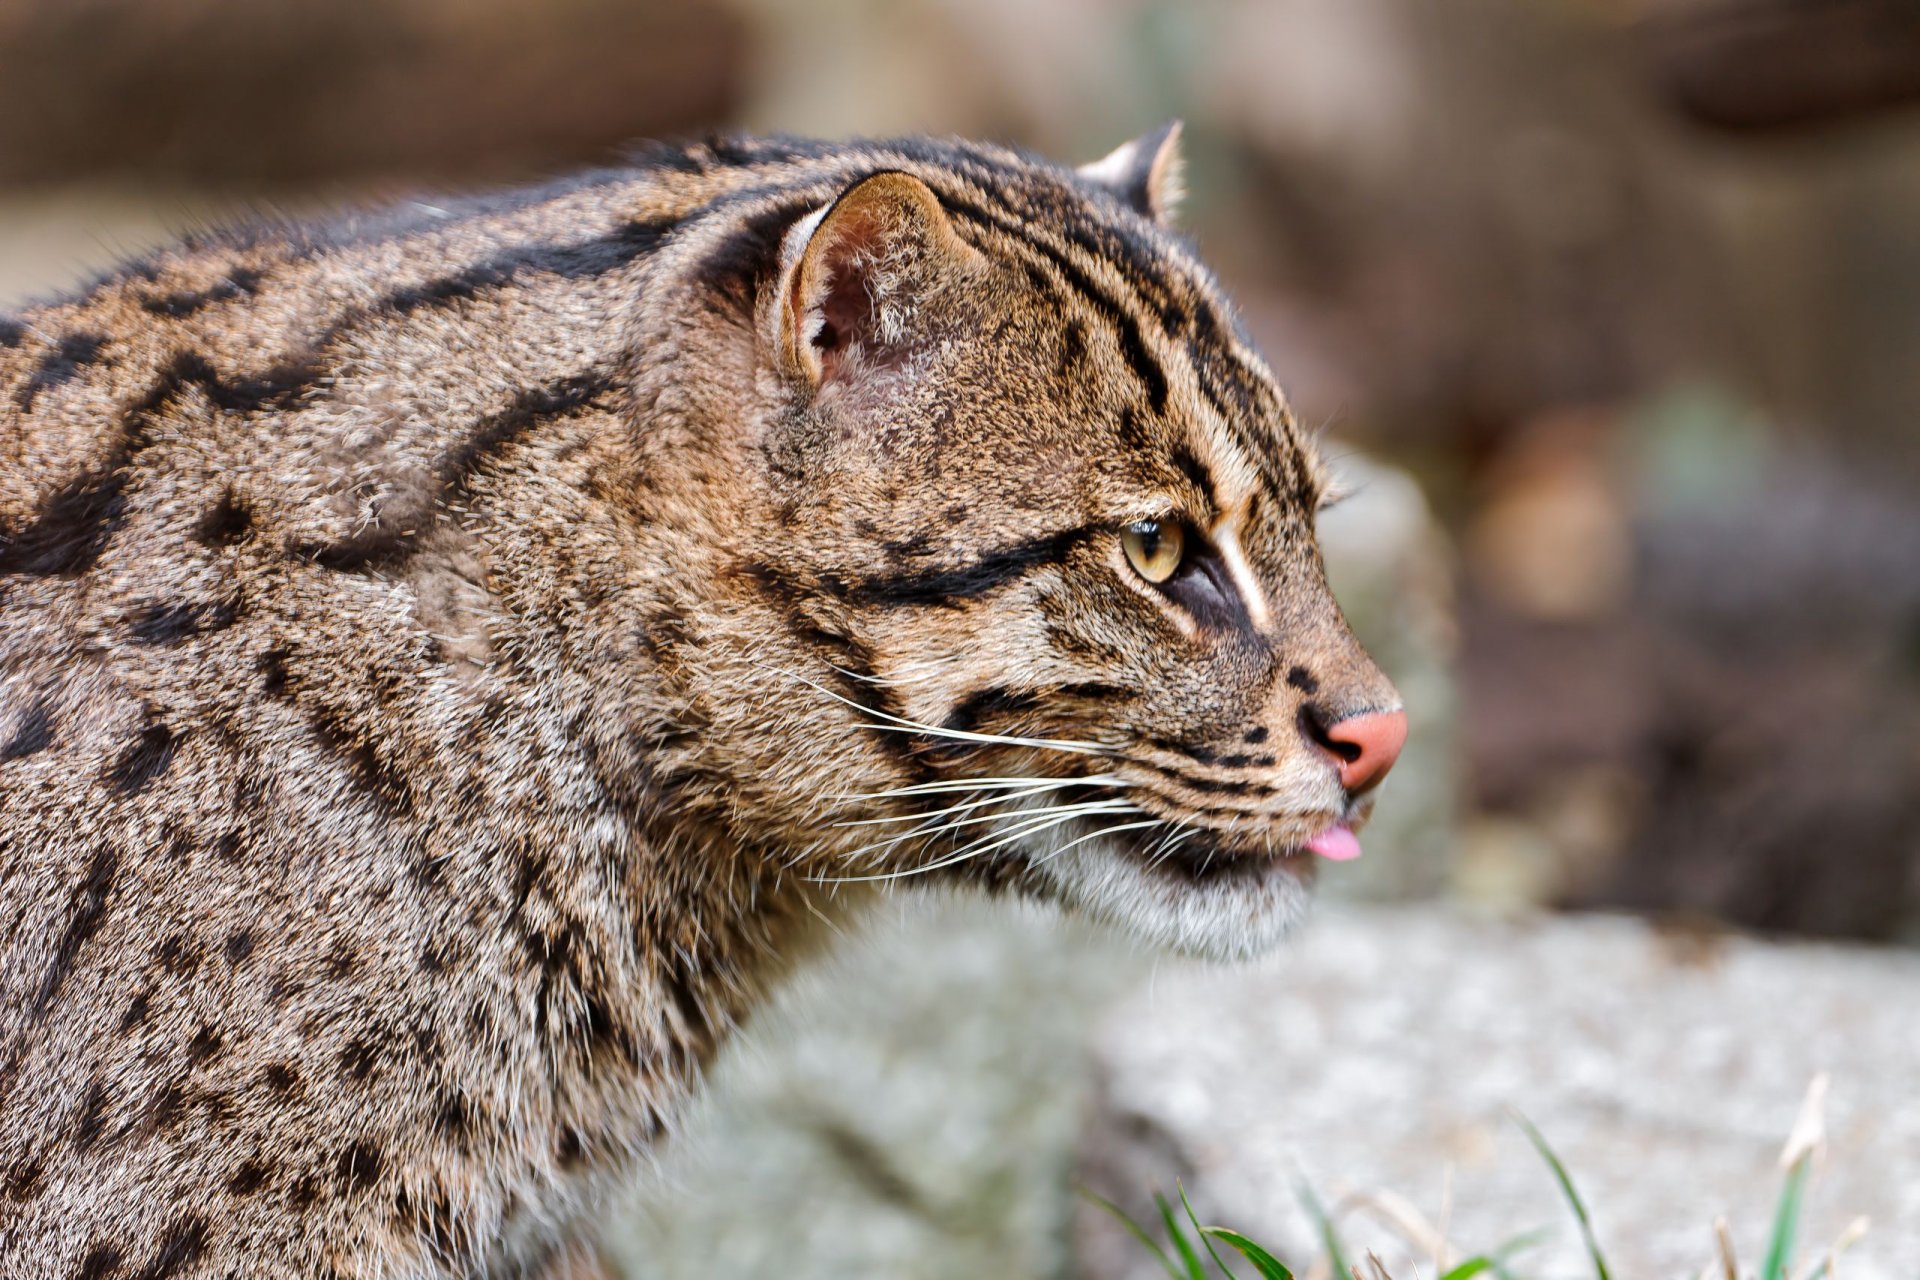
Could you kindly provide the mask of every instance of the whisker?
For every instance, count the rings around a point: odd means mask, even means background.
[[[1035,861],[1036,866],[1049,860],[1084,842],[1098,837],[1111,835],[1126,831],[1153,827],[1165,824],[1165,820],[1154,818],[1146,821],[1106,826],[1082,835],[1051,851]]]
[[[820,878],[822,883],[853,883],[897,880],[942,869],[1036,834],[1092,812],[1116,812],[1135,808],[1125,801],[1103,801],[1093,805],[1060,806],[1040,811],[1004,834],[989,833],[952,854],[931,863],[898,871],[859,876]],[[994,820],[1008,815],[992,815]]]
[[[891,848],[916,836],[925,835],[931,842],[962,827],[996,822],[1010,818],[1023,822],[1052,815],[1071,817],[1089,813],[1115,812],[1136,808],[1128,802],[1121,800],[1102,800],[1028,811],[1023,814],[995,813],[937,823],[864,846],[851,852],[850,857],[873,851]]]
[[[968,811],[988,805],[1003,804],[1047,791],[1060,789],[1063,784],[1043,783],[1039,785],[961,803],[931,811],[846,820],[832,824],[835,828],[843,828],[917,821],[945,814]]]
[[[980,778],[976,779],[958,778],[922,783],[869,793],[842,793],[830,798],[843,801],[874,800],[949,792],[995,789],[1023,789],[1030,785],[1043,783],[1051,787],[1065,787],[1079,785],[1122,787],[1133,785],[1116,775],[1099,774],[1089,776],[1051,779],[1033,776]]]
[[[869,714],[881,716],[891,722],[886,724],[862,723],[861,727],[883,732],[909,733],[989,745],[1004,745],[1056,750],[1079,754],[1114,755],[1114,749],[1099,744],[1065,740],[982,733],[974,731],[955,730],[929,725],[865,708],[860,708]]]

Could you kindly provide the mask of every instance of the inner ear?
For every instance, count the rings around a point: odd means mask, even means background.
[[[1079,177],[1101,186],[1137,212],[1163,226],[1169,226],[1184,194],[1181,121],[1173,120],[1120,146],[1099,161],[1078,167]]]
[[[874,220],[856,214],[826,248],[820,265],[821,289],[815,304],[810,342],[822,362],[822,377],[832,377],[847,349],[857,345],[873,350],[883,345],[881,301],[876,289],[876,276],[881,267],[882,230]]]
[[[830,205],[794,225],[785,244],[775,340],[784,367],[793,376],[816,386],[861,367],[882,366],[897,360],[927,327],[926,303],[952,274],[980,256],[958,237],[933,191],[917,177],[889,170],[857,182]]]

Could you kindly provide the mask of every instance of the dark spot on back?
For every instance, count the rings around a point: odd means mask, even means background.
[[[203,290],[182,291],[143,298],[140,305],[151,314],[171,318],[184,318],[214,303],[232,300],[255,293],[262,279],[262,272],[250,267],[236,267],[228,274],[227,278]]]
[[[106,1093],[104,1086],[97,1079],[90,1087],[75,1121],[72,1138],[75,1149],[84,1152],[90,1150],[98,1140],[103,1130]]]
[[[36,1197],[42,1188],[43,1167],[39,1160],[28,1160],[9,1169],[5,1185],[5,1197],[17,1203],[23,1203]]]
[[[206,1062],[220,1052],[224,1044],[222,1037],[208,1024],[203,1024],[188,1043],[187,1054],[189,1061],[197,1065]]]
[[[257,1193],[267,1184],[271,1170],[265,1161],[256,1156],[243,1161],[235,1170],[227,1184],[229,1190],[235,1195],[248,1196]]]
[[[45,749],[53,743],[52,709],[48,700],[40,699],[30,706],[20,718],[11,737],[0,748],[0,763],[26,757]]]
[[[411,813],[414,801],[411,784],[403,773],[382,757],[372,740],[357,735],[344,723],[322,710],[314,719],[311,727],[316,738],[345,765],[349,774],[360,790],[368,796],[382,813],[396,817]]]
[[[120,1267],[121,1255],[117,1250],[105,1245],[96,1245],[84,1256],[78,1269],[74,1274],[74,1280],[106,1280]]]
[[[1317,679],[1303,667],[1297,665],[1290,668],[1286,678],[1288,685],[1310,696],[1318,692],[1319,686]]]
[[[10,318],[0,317],[0,349],[12,349],[18,346],[24,341],[27,331],[25,324]]]
[[[189,1215],[178,1220],[166,1231],[152,1260],[134,1276],[133,1280],[165,1280],[197,1262],[204,1252],[207,1238],[207,1224],[197,1216]]]
[[[34,1007],[36,1015],[44,1015],[72,967],[80,947],[97,931],[106,911],[118,865],[117,854],[104,847],[95,852],[85,877],[75,889],[71,906],[72,914],[57,946],[54,958],[42,980]]]
[[[60,386],[75,379],[83,368],[98,361],[109,340],[101,335],[80,333],[68,335],[60,339],[55,348],[42,357],[31,376],[16,392],[16,402],[22,411],[31,411],[37,397],[41,391]]]
[[[263,652],[256,661],[256,669],[261,675],[261,689],[267,695],[277,697],[285,692],[288,682],[288,672],[286,663],[289,653],[286,649],[277,647]]]
[[[198,946],[190,936],[183,933],[175,933],[164,940],[156,955],[164,970],[171,976],[182,977],[191,975],[199,964],[200,954]]]
[[[201,629],[195,604],[177,602],[148,604],[136,612],[131,620],[130,629],[133,639],[138,643],[152,645],[171,643],[192,636]]]
[[[341,1053],[340,1062],[342,1076],[357,1082],[365,1082],[373,1072],[379,1058],[378,1048],[368,1037],[360,1037],[349,1043]]]
[[[243,961],[252,953],[255,944],[251,932],[241,929],[230,936],[223,947],[229,964],[237,965]]]
[[[223,493],[221,499],[202,518],[194,532],[195,539],[205,545],[213,547],[229,547],[238,544],[248,536],[252,528],[252,513],[230,490]]]
[[[319,1194],[318,1178],[311,1174],[305,1174],[298,1178],[291,1186],[288,1193],[288,1206],[296,1212],[303,1212],[311,1208],[317,1201]]]
[[[124,1033],[143,1025],[150,1013],[151,1001],[151,990],[141,990],[130,1003],[121,1021],[119,1029]]]
[[[142,730],[135,742],[125,750],[108,775],[108,783],[115,792],[129,798],[139,795],[167,771],[173,760],[181,738],[158,721],[150,721]]]
[[[162,1087],[149,1105],[147,1123],[149,1130],[158,1133],[164,1133],[176,1125],[185,1114],[188,1100],[185,1085],[179,1080],[174,1080]]]
[[[327,960],[327,973],[330,978],[337,980],[343,980],[351,976],[355,966],[356,958],[352,945],[345,939],[337,941]]]
[[[378,1147],[364,1140],[352,1144],[341,1153],[336,1164],[336,1174],[343,1192],[353,1194],[366,1192],[378,1182],[383,1166],[383,1157]]]
[[[283,1098],[291,1096],[299,1086],[299,1075],[291,1063],[282,1061],[270,1064],[263,1070],[263,1078],[272,1092]]]

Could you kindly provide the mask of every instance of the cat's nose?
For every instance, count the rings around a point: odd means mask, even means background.
[[[1378,784],[1396,762],[1408,736],[1408,720],[1403,709],[1359,714],[1332,723],[1323,730],[1323,745],[1337,758],[1340,782],[1349,793],[1359,794]]]

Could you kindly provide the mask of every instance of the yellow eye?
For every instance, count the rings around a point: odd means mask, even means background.
[[[1184,552],[1184,532],[1179,524],[1147,520],[1136,522],[1122,531],[1122,543],[1129,561],[1135,570],[1149,582],[1157,584],[1166,582],[1180,566]]]

